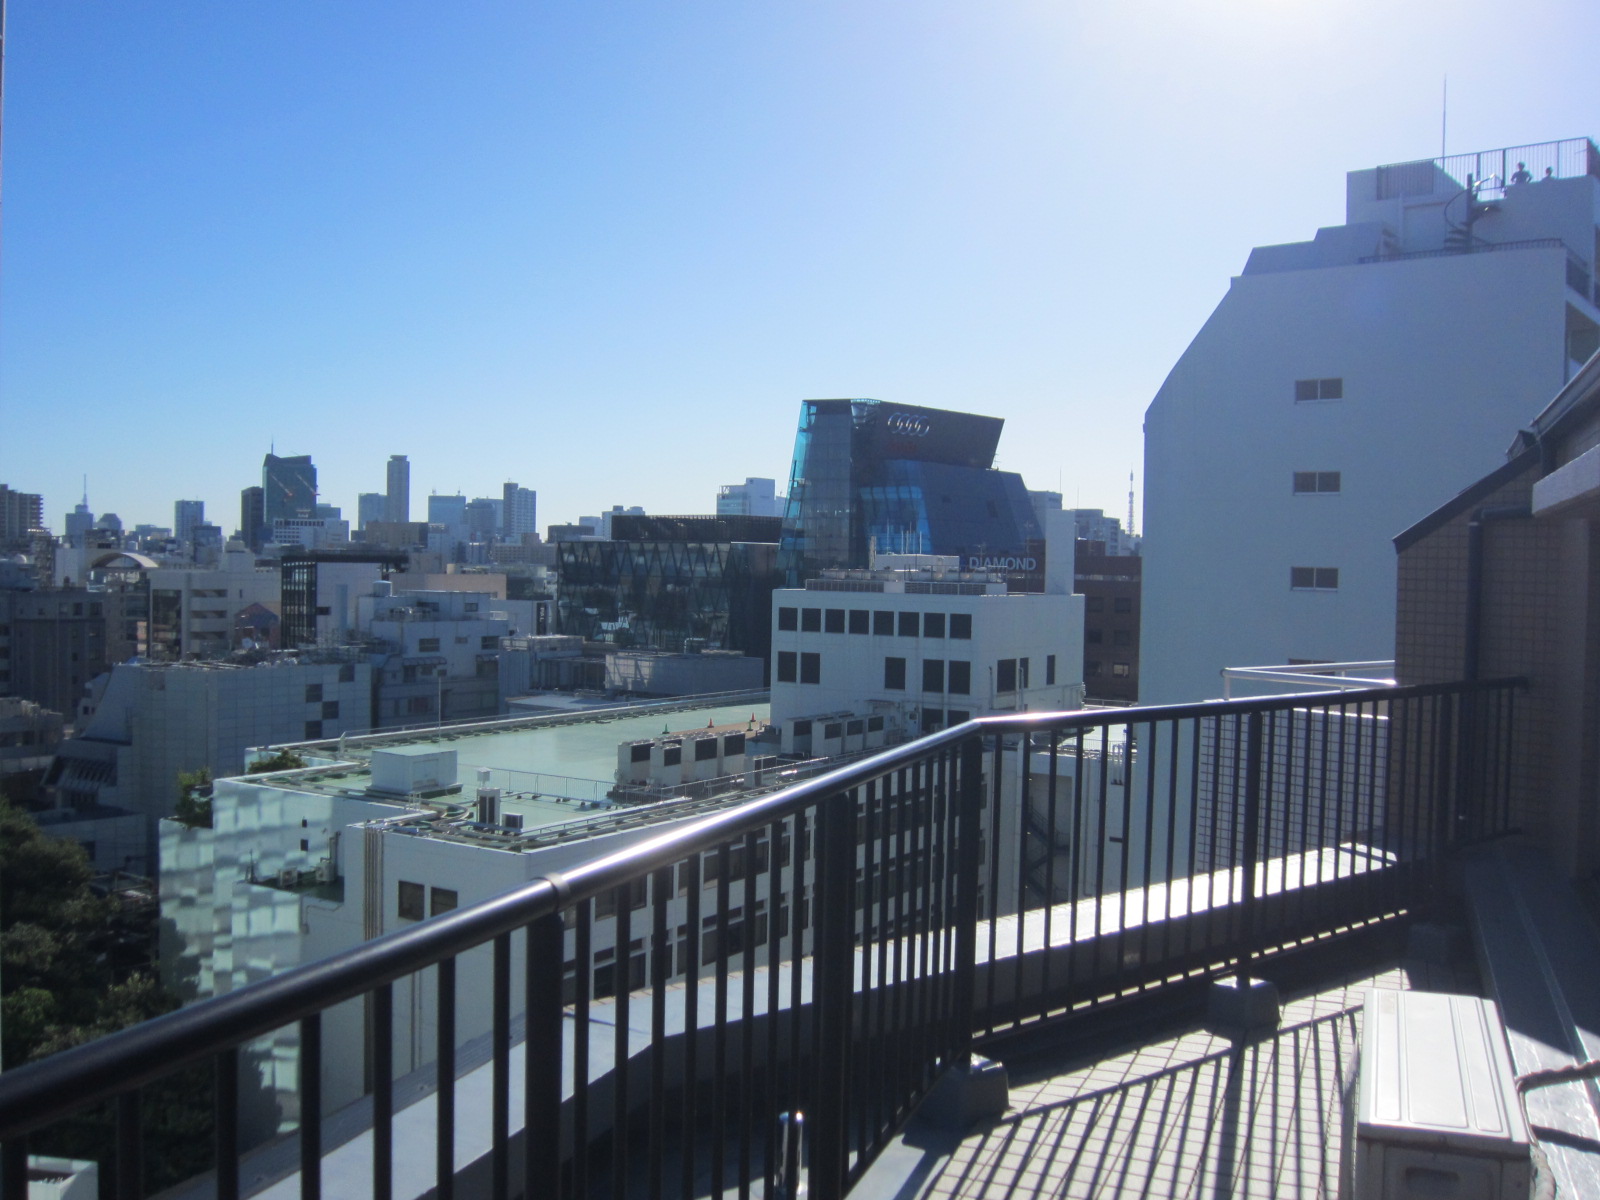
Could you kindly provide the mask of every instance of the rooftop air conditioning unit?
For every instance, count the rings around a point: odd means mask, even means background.
[[[1455,1196],[1500,1200],[1528,1200],[1531,1179],[1529,1135],[1515,1085],[1500,1018],[1493,1002],[1468,996],[1372,988],[1366,994],[1354,1136],[1345,1138],[1341,1196],[1356,1200],[1419,1200],[1423,1197]]]
[[[300,871],[294,867],[285,867],[280,870],[277,876],[278,886],[288,888],[297,887],[300,881]]]
[[[315,878],[317,883],[326,884],[334,882],[337,878],[337,871],[336,864],[330,859],[325,859],[318,863],[315,870]]]

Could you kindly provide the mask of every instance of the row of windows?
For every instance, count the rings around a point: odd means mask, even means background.
[[[927,658],[922,660],[922,691],[966,695],[971,693],[971,660],[950,660]],[[778,651],[776,666],[776,681],[782,683],[821,684],[821,654],[812,652]],[[996,692],[1003,693],[1029,688],[1030,658],[1001,659],[996,663],[994,682]],[[904,691],[907,686],[907,658],[887,655],[884,660],[883,686],[887,690]],[[1046,655],[1045,686],[1055,686],[1057,671],[1057,655]]]
[[[1339,569],[1331,567],[1290,567],[1290,587],[1294,590],[1337,590],[1339,586]]]
[[[1112,644],[1120,646],[1132,646],[1134,638],[1133,631],[1129,630],[1118,629],[1112,631]],[[1105,631],[1099,628],[1086,628],[1085,633],[1086,644],[1103,644]]]
[[[1293,471],[1292,488],[1294,494],[1328,494],[1341,492],[1341,472],[1335,471]]]
[[[820,632],[859,635],[967,639],[972,638],[972,618],[970,613],[954,613],[823,608],[781,606],[778,610],[778,630],[783,631]]]
[[[418,639],[418,653],[436,653],[440,651],[441,645],[441,639],[436,637]],[[500,646],[500,640],[498,635],[480,635],[480,650],[497,650]],[[468,644],[469,638],[465,636],[458,636],[454,639],[456,644]]]
[[[426,916],[434,916],[458,908],[458,894],[456,890],[438,887],[427,888],[421,883],[401,880],[398,884],[398,914],[401,919],[422,920]],[[425,900],[431,901],[428,911],[424,911]]]
[[[1113,602],[1113,612],[1119,614],[1132,614],[1134,607],[1133,597],[1129,596],[1117,596],[1112,598]],[[1086,611],[1092,613],[1101,613],[1105,611],[1104,602],[1106,598],[1102,595],[1091,595],[1086,597]]]
[[[1296,379],[1294,386],[1294,398],[1296,402],[1324,400],[1338,400],[1343,398],[1342,378]]]
[[[1103,665],[1100,660],[1085,660],[1085,678],[1101,678]],[[1113,662],[1111,665],[1110,676],[1120,678],[1128,678],[1131,673],[1131,665],[1126,662]]]

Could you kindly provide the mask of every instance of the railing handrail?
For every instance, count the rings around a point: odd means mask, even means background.
[[[1341,707],[1526,685],[1523,679],[1500,679],[1198,702],[1129,709],[1003,714],[984,717],[908,742],[771,795],[675,827],[645,841],[537,879],[483,903],[435,917],[344,951],[0,1074],[0,1142],[22,1136],[57,1119],[61,1111],[79,1109],[135,1088],[481,945],[581,901],[786,818],[833,795],[843,794],[897,769],[925,761],[936,752],[988,737],[1267,712],[1287,704]]]

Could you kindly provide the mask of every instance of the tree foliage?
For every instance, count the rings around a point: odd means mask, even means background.
[[[90,891],[91,867],[80,844],[44,835],[30,817],[0,801],[0,1060],[6,1069],[34,1061],[170,1011],[178,1001],[148,973],[116,979],[109,953],[117,904]],[[143,1089],[147,1184],[158,1189],[187,1178],[210,1167],[211,1090],[209,1066],[184,1070]],[[84,1111],[35,1135],[29,1142],[35,1152],[112,1162],[114,1139],[109,1113],[104,1107]]]
[[[173,815],[174,819],[191,828],[212,828],[212,774],[210,768],[203,766],[194,771],[180,771],[177,778],[179,793]]]
[[[247,769],[247,774],[256,774],[304,768],[308,765],[305,759],[291,750],[281,749],[271,755],[251,763]]]

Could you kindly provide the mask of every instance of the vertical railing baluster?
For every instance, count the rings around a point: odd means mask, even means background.
[[[1258,711],[1248,715],[1247,732],[1244,821],[1243,876],[1243,898],[1244,940],[1237,973],[1242,981],[1249,978],[1258,931],[1259,915],[1256,904],[1256,871],[1260,852],[1259,831],[1261,816],[1262,717]]]
[[[1028,920],[1028,872],[1030,829],[1032,823],[1030,766],[1032,735],[1031,730],[1023,730],[1019,737],[1017,768],[1019,792],[1016,827],[1017,849],[1016,853],[1017,873],[1015,907],[1016,937],[1012,992],[1012,1025],[1019,1026],[1025,1018],[1025,999],[1029,993],[1025,971],[1027,956],[1024,936]]]
[[[493,942],[492,989],[492,1009],[491,1194],[495,1200],[509,1200],[509,1140],[511,939],[509,933],[497,935]]]
[[[456,1022],[456,958],[445,957],[437,964],[436,1089],[436,1195],[439,1200],[450,1200],[454,1193]]]
[[[973,1037],[978,1022],[975,1010],[979,906],[977,892],[981,862],[979,851],[983,812],[983,744],[978,734],[960,743],[958,792],[956,796],[955,901],[952,916],[955,932],[952,1008],[953,1034],[951,1048],[952,1065],[959,1067],[970,1066]]]
[[[321,1195],[321,1061],[321,1014],[316,1012],[300,1021],[300,1178],[302,1200],[317,1200]]]
[[[593,917],[595,906],[592,897],[577,904],[574,934],[575,948],[575,970],[573,1016],[573,1084],[572,1113],[573,1130],[571,1194],[579,1200],[587,1200],[590,1195],[590,1169],[591,1147],[589,1134],[590,1070],[590,1032],[592,1024],[593,946]]]
[[[1041,994],[1045,999],[1046,1008],[1052,1007],[1052,967],[1054,956],[1053,921],[1055,907],[1058,901],[1055,879],[1058,829],[1057,825],[1059,794],[1059,759],[1060,737],[1058,732],[1052,731],[1049,737],[1047,777],[1045,871],[1043,890],[1043,953],[1041,967]]]
[[[27,1200],[29,1190],[28,1167],[28,1141],[27,1136],[19,1135],[7,1140],[0,1148],[0,1196],[5,1200],[21,1197]]]
[[[729,843],[725,842],[717,847],[716,911],[713,915],[715,938],[714,1014],[712,1034],[713,1068],[711,1084],[712,1096],[711,1191],[714,1196],[721,1197],[724,1190],[726,1152],[724,1142],[727,1126],[727,1037],[728,1015],[728,916],[730,905],[731,852]]]
[[[755,990],[757,963],[757,941],[756,884],[758,872],[758,832],[752,828],[745,835],[744,847],[745,869],[742,885],[742,902],[745,915],[742,940],[743,962],[740,1019],[741,1033],[739,1076],[739,1174],[738,1193],[741,1200],[749,1200],[754,1130],[755,1026]]]
[[[668,918],[673,891],[674,869],[669,865],[652,873],[651,880],[651,928],[648,960],[651,1003],[650,1091],[648,1104],[649,1138],[647,1149],[647,1187],[651,1200],[660,1200],[664,1187],[666,1107],[667,986],[670,978],[671,944],[669,937]]]
[[[815,1078],[813,1108],[806,1121],[813,1137],[809,1178],[811,1195],[818,1200],[836,1200],[844,1194],[848,1163],[848,1110],[846,1088],[851,1036],[854,959],[853,931],[857,793],[853,790],[831,796],[819,805],[816,842],[817,880],[814,892],[815,917],[814,966]]]
[[[611,1195],[614,1200],[621,1200],[629,1194],[630,1054],[630,998],[632,987],[632,948],[631,927],[633,888],[631,882],[618,885],[614,890],[615,918],[615,954],[613,960],[613,1017],[611,1164]]]
[[[143,1195],[142,1116],[140,1093],[136,1089],[121,1093],[116,1097],[115,1117],[116,1155],[114,1185],[116,1200],[139,1200]],[[315,1200],[316,1193],[307,1193],[302,1179],[302,1196]]]
[[[239,1159],[240,1151],[238,1118],[239,1092],[239,1046],[235,1045],[218,1053],[214,1060],[214,1104],[216,1179],[216,1200],[239,1200]]]
[[[372,1040],[373,1146],[373,1200],[390,1200],[393,1190],[393,1047],[394,1035],[392,983],[384,983],[375,989],[372,996],[373,1025]]]
[[[554,1200],[561,1198],[561,1118],[564,1058],[563,1032],[564,926],[559,909],[528,924],[525,942],[524,1136],[524,1196],[533,1196],[538,1188]]]
[[[699,1134],[697,1107],[699,1092],[698,1060],[699,1038],[699,1005],[701,986],[702,890],[701,868],[702,856],[696,852],[679,865],[680,886],[685,892],[685,936],[680,942],[679,972],[685,976],[683,1052],[683,1088],[680,1102],[679,1139],[682,1154],[681,1195],[688,1200],[696,1195],[697,1138]]]

